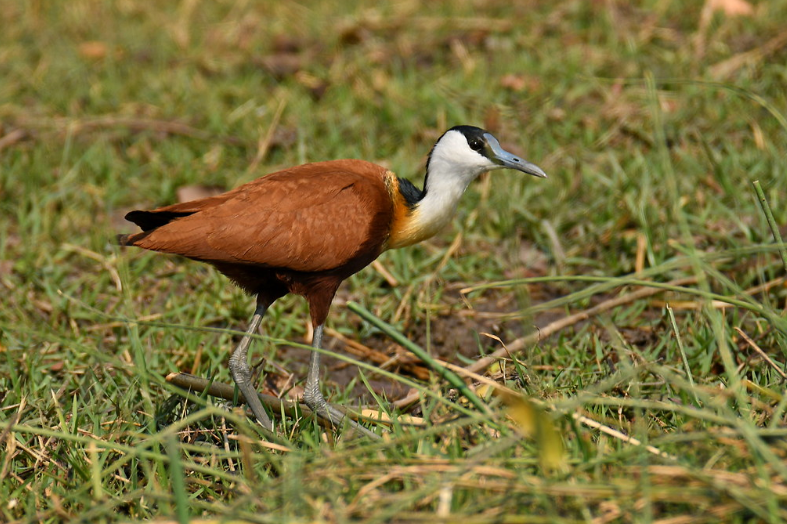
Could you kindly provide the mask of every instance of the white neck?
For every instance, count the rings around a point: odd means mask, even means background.
[[[411,245],[434,235],[451,221],[455,213],[459,200],[471,182],[482,173],[500,167],[470,148],[464,135],[457,131],[449,130],[438,142],[433,149],[428,163],[424,197],[415,206],[411,213],[395,226],[388,244],[389,249]]]
[[[444,159],[433,157],[430,162],[425,188],[426,194],[416,207],[414,219],[418,228],[422,230],[425,238],[431,237],[448,224],[455,214],[459,201],[469,185],[480,173],[477,169],[469,168],[444,161]]]

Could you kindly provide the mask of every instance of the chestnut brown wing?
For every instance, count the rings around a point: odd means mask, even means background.
[[[190,213],[143,233],[129,237],[129,244],[147,249],[177,254],[202,261],[248,264],[306,272],[334,270],[361,258],[370,260],[376,257],[388,233],[393,207],[384,182],[385,169],[363,161],[333,161],[302,166],[263,177],[218,197],[165,207],[151,213]]]

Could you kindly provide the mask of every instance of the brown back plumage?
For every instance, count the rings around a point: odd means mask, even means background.
[[[246,290],[272,301],[289,292],[305,295],[311,307],[325,311],[312,311],[312,317],[325,317],[331,300],[340,282],[367,265],[379,255],[388,236],[393,215],[393,204],[385,183],[386,170],[374,164],[358,160],[339,160],[302,165],[262,177],[221,195],[146,211],[133,211],[125,217],[142,228],[143,232],[119,237],[121,244],[180,255],[212,264]]]

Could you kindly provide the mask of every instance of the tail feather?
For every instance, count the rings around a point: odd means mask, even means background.
[[[125,215],[126,220],[134,223],[143,230],[141,233],[123,234],[116,235],[117,244],[121,246],[133,246],[138,241],[144,238],[157,228],[167,224],[173,220],[193,214],[193,212],[149,211],[136,210]]]
[[[180,218],[186,217],[208,208],[218,205],[233,197],[234,192],[230,191],[213,197],[175,204],[152,210],[135,210],[126,214],[125,219],[139,226],[143,231],[138,233],[117,235],[117,241],[119,245],[124,246],[134,245],[146,237],[156,229]]]
[[[171,211],[144,211],[139,210],[126,213],[125,219],[134,223],[140,227],[144,231],[149,231],[167,224],[173,220],[191,215],[194,211],[177,212]]]

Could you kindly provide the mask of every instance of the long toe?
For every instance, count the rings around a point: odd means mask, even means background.
[[[357,422],[351,419],[344,413],[329,404],[320,393],[318,396],[305,397],[304,400],[308,407],[320,417],[330,422],[334,427],[338,428],[342,427],[345,423],[355,430],[370,438],[379,439],[380,437]]]
[[[266,429],[271,431],[274,429],[273,424],[264,409],[255,389],[253,387],[250,378],[250,373],[247,366],[238,366],[236,361],[230,360],[230,366],[231,374],[239,390],[243,395],[247,404],[251,409],[260,425]]]
[[[266,413],[257,393],[250,384],[246,384],[246,387],[241,390],[245,398],[248,405],[251,409],[255,417],[259,424],[270,431],[274,430],[273,422]]]

